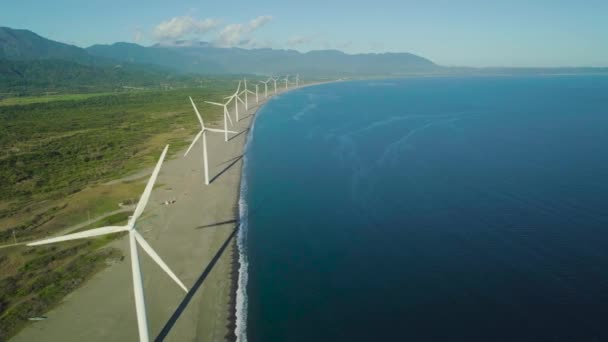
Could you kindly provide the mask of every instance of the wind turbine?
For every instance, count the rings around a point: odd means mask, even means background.
[[[230,133],[237,134],[237,132],[225,130],[222,130],[205,127],[203,120],[196,106],[191,97],[189,97],[192,105],[201,125],[201,130],[195,137],[193,141],[183,156],[186,156],[201,136],[202,134],[203,150],[203,159],[205,179],[205,184],[209,186],[209,181],[208,160],[207,155],[206,136],[206,132],[208,131],[220,133],[225,133],[225,139],[227,142],[227,134]]]
[[[235,102],[235,108],[236,120],[238,123],[239,119],[238,102],[238,101],[242,101],[240,102],[244,104],[246,103],[238,96],[241,94],[239,94],[241,83],[241,81],[240,80],[237,89],[233,95],[223,98],[229,100],[227,103],[227,104],[234,100]]]
[[[300,82],[299,75],[300,74],[296,74],[295,78],[296,86],[297,88],[299,85],[299,80]]]
[[[225,139],[226,143],[228,140],[228,133],[229,131],[227,129],[226,117],[231,120],[230,117],[227,107],[230,102],[231,101],[229,101],[224,104],[219,103],[215,102],[205,101],[205,103],[206,103],[223,107],[224,111],[224,127]],[[230,121],[231,123],[232,125],[232,121]]]
[[[142,214],[151,194],[155,182],[168,149],[168,144],[164,149],[149,180],[133,214],[125,226],[110,226],[92,229],[80,232],[34,242],[27,244],[29,246],[36,246],[49,244],[59,242],[106,235],[121,232],[129,232],[129,238],[133,284],[139,335],[140,342],[149,342],[149,335],[143,285],[137,245],[139,245],[185,292],[189,292],[183,284],[160,257],[145,240],[141,234],[135,229],[137,220]]]
[[[267,97],[268,93],[268,83],[273,79],[269,78],[268,80],[264,81],[259,81],[264,84],[265,90],[265,95],[264,95],[266,99],[268,96]]]
[[[274,94],[276,94],[277,90],[277,80],[280,80],[277,78],[272,78],[272,80],[274,83]]]
[[[258,84],[255,85],[256,92],[255,90],[256,100],[256,104],[259,103],[258,88]]]
[[[248,94],[254,94],[252,91],[248,90],[247,86],[247,82],[245,78],[244,81],[244,90],[239,94],[244,94],[245,96],[245,107],[247,111],[248,109]]]
[[[285,82],[285,87],[286,91],[288,89],[289,75],[285,75],[287,76],[283,79]]]

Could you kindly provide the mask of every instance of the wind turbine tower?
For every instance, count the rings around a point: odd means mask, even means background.
[[[27,244],[29,246],[36,246],[106,235],[121,232],[128,232],[131,262],[131,268],[135,303],[139,336],[140,342],[149,342],[149,333],[143,284],[142,279],[142,274],[139,260],[138,245],[142,248],[181,289],[187,293],[188,289],[184,285],[136,229],[136,223],[138,219],[142,214],[149,199],[169,146],[167,145],[164,149],[142,194],[133,214],[128,221],[127,225],[121,226],[107,226],[34,242]]]
[[[237,134],[237,132],[232,131],[215,129],[206,127],[200,114],[196,106],[191,97],[190,96],[190,101],[198,118],[201,125],[201,131],[196,135],[191,144],[183,156],[187,156],[189,152],[193,147],[202,135],[203,153],[203,164],[205,179],[205,184],[209,185],[210,181],[209,181],[208,158],[207,146],[206,139],[206,135],[207,131],[218,133],[225,133],[225,140],[227,141],[227,133]],[[225,119],[226,121],[226,114]]]

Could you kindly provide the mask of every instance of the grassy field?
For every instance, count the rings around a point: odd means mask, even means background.
[[[0,254],[0,269],[2,273],[0,280],[0,340],[6,340],[24,326],[31,318],[40,317],[59,302],[66,295],[81,285],[96,272],[107,266],[108,262],[119,262],[123,260],[122,253],[114,248],[102,248],[112,240],[118,238],[119,234],[91,240],[72,242],[45,247],[31,248],[20,247],[10,253]],[[121,213],[108,218],[90,226],[90,228],[113,224],[125,224],[129,213]]]
[[[112,93],[91,93],[89,94],[53,94],[42,96],[34,96],[12,97],[4,99],[0,99],[0,106],[5,106],[24,105],[36,103],[44,103],[58,101],[73,101],[84,100],[93,97],[101,96],[116,95]]]
[[[76,100],[58,100],[53,102],[6,106],[0,107],[0,201],[0,227],[12,226],[21,220],[4,221],[23,211],[30,216],[40,214],[39,210],[50,208],[47,202],[58,202],[94,184],[117,178],[154,164],[165,144],[171,144],[170,155],[187,144],[187,139],[200,128],[187,97],[192,96],[207,121],[215,120],[221,113],[220,108],[203,104],[204,100],[219,100],[232,84],[225,83],[224,87],[183,89],[170,91],[146,92],[99,96]]]
[[[67,228],[119,209],[119,203],[135,204],[149,175],[141,171],[153,167],[165,144],[171,144],[169,155],[175,154],[186,146],[200,127],[187,97],[193,97],[206,121],[211,123],[221,116],[221,108],[204,104],[204,100],[218,101],[234,90],[236,83],[230,80],[203,83],[200,87],[165,91],[142,91],[118,94],[97,93],[44,96],[1,100],[0,112],[0,245],[29,241],[63,231]],[[66,295],[107,264],[108,260],[121,260],[119,251],[103,247],[113,238],[101,238],[93,240],[68,243],[39,248],[19,246],[0,249],[0,340],[5,340],[27,324],[28,318],[41,315],[56,304]],[[125,223],[130,212],[124,211],[107,217],[92,224],[81,226],[79,230],[111,224]],[[114,181],[128,175],[136,176]]]

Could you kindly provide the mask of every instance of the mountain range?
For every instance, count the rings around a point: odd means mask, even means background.
[[[225,73],[240,74],[244,73],[266,75],[270,74],[299,73],[318,76],[339,75],[376,75],[380,74],[391,75],[433,71],[439,67],[428,59],[408,53],[361,54],[351,55],[335,50],[324,50],[301,53],[295,50],[222,48],[216,47],[204,42],[197,42],[188,44],[158,45],[148,47],[127,43],[117,43],[110,45],[95,45],[86,49],[91,55],[136,63],[154,64],[176,69],[181,72],[208,73],[221,74]]]
[[[0,59],[17,60],[54,59],[60,59],[83,63],[90,63],[95,59],[85,50],[75,46],[50,40],[40,36],[28,30],[20,30],[4,27],[0,27]]]
[[[336,50],[322,50],[303,53],[293,50],[222,48],[203,42],[176,41],[170,44],[158,44],[147,47],[131,43],[117,43],[110,45],[94,45],[85,49],[44,38],[28,30],[18,30],[5,27],[0,27],[0,59],[17,60],[60,59],[83,64],[100,66],[121,63],[153,65],[177,72],[204,74],[260,74],[299,73],[318,76],[361,75],[393,75],[434,71],[438,66],[426,58],[407,53],[361,54],[352,55]]]
[[[28,30],[0,27],[0,93],[9,96],[54,91],[95,91],[134,87],[156,87],[168,84],[186,86],[200,81],[200,75],[278,75],[298,73],[308,80],[325,78],[352,77],[395,77],[411,75],[468,75],[586,73],[608,73],[608,68],[488,68],[446,67],[438,65],[426,58],[409,53],[349,54],[336,50],[321,50],[302,53],[294,50],[268,49],[221,48],[205,42],[195,41],[177,41],[149,46],[121,42],[109,45],[94,45],[87,48],[82,48],[48,39]]]

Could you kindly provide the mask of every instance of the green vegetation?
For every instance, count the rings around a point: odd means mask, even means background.
[[[58,214],[53,208],[59,207],[63,210],[71,210],[76,204],[65,200],[93,185],[114,179],[153,164],[165,144],[171,144],[170,153],[174,153],[186,145],[186,141],[199,128],[187,96],[193,96],[206,120],[212,121],[220,115],[219,107],[205,105],[203,100],[218,100],[235,85],[229,80],[217,81],[212,88],[209,81],[200,87],[165,91],[148,91],[110,95],[102,95],[70,100],[55,96],[56,101],[0,106],[0,176],[0,228],[0,243],[7,243],[15,229],[21,239],[36,237],[46,230]],[[116,208],[117,203],[106,203],[105,212]],[[127,193],[119,200],[126,200],[134,198]],[[36,102],[35,98],[29,98],[27,102]],[[112,198],[107,193],[100,197]]]
[[[14,334],[27,323],[29,318],[38,317],[42,315],[60,302],[63,297],[81,285],[96,272],[104,268],[110,260],[117,262],[123,259],[121,252],[114,248],[105,248],[106,244],[125,234],[114,234],[83,242],[78,241],[44,247],[32,248],[22,248],[16,251],[0,251],[0,269],[2,276],[0,280],[0,340],[5,340]],[[120,213],[108,217],[92,225],[82,228],[87,229],[110,225],[126,224],[129,213]]]
[[[42,94],[62,92],[67,93],[115,92],[129,90],[179,88],[196,85],[200,82],[200,78],[193,76],[182,75],[157,67],[145,67],[117,62],[111,65],[97,65],[81,64],[70,61],[49,59],[39,60],[12,60],[0,59],[0,96],[5,97]]]
[[[161,91],[140,91],[114,94],[110,93],[76,94],[4,99],[0,105],[0,227],[0,245],[12,244],[15,236],[19,244],[66,230],[77,231],[108,225],[124,224],[131,212],[118,207],[118,203],[135,204],[142,189],[146,176],[119,181],[115,180],[154,165],[165,144],[171,144],[170,154],[179,152],[200,127],[187,98],[192,95],[206,121],[211,123],[221,116],[220,108],[203,104],[205,100],[219,100],[234,89],[235,83],[232,79],[217,80],[207,79],[196,87]],[[19,246],[0,249],[0,340],[6,340],[27,324],[29,318],[42,315],[60,302],[63,297],[76,288],[107,264],[108,260],[122,260],[120,251],[105,246],[121,234],[45,247],[30,248]],[[121,211],[88,225],[76,225],[112,211]]]
[[[59,100],[51,102],[20,105],[0,106],[0,160],[0,201],[9,201],[10,205],[0,207],[0,218],[11,215],[29,202],[63,198],[80,190],[93,182],[112,179],[141,168],[156,159],[164,144],[169,143],[174,145],[171,151],[175,151],[185,145],[184,140],[199,128],[187,98],[191,96],[196,100],[207,120],[213,120],[220,114],[218,109],[204,104],[203,99],[217,99],[227,92],[230,82],[224,82],[224,87],[183,89],[170,91],[154,91],[90,97],[79,100]]]
[[[71,232],[74,233],[100,227],[125,224],[128,220],[130,213],[126,212],[122,212],[107,217],[97,222],[83,227],[77,230]],[[103,237],[106,238],[108,237]]]
[[[4,243],[9,243],[13,237],[20,236],[27,236],[34,235],[36,230],[50,221],[54,219],[54,214],[67,206],[63,205],[64,206],[58,207],[59,206],[52,207],[40,213],[34,215],[20,224],[12,227],[10,229],[0,230],[0,240]]]
[[[70,101],[83,100],[92,97],[114,95],[116,95],[112,93],[86,93],[82,94],[50,94],[43,96],[33,96],[11,97],[3,99],[0,99],[0,106],[4,106],[23,105],[37,103],[42,103],[58,101]]]
[[[96,272],[106,266],[109,259],[122,260],[122,254],[117,249],[109,248],[98,249],[99,246],[105,244],[115,237],[109,237],[103,239],[41,248],[24,250],[19,254],[14,253],[9,257],[3,255],[4,262],[0,267],[0,271],[13,273],[0,279],[0,340],[6,340],[14,334],[27,323],[28,319],[42,315],[56,305],[66,295],[81,285]],[[14,273],[4,269],[4,265],[11,265],[18,258],[27,260]]]

